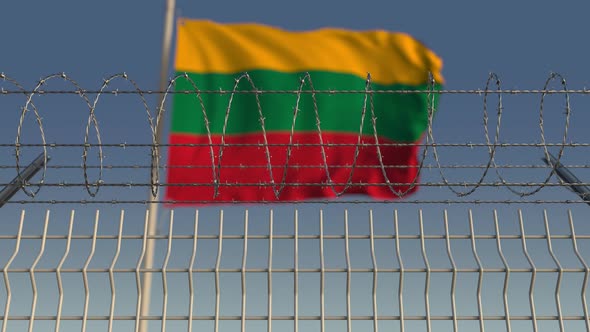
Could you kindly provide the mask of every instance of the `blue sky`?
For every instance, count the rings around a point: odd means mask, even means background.
[[[443,58],[446,89],[483,89],[489,73],[498,73],[504,89],[541,89],[552,71],[564,76],[570,89],[590,88],[589,48],[586,25],[590,3],[582,1],[560,3],[553,1],[402,1],[369,0],[358,2],[304,0],[287,2],[266,0],[201,2],[177,0],[177,16],[209,19],[221,22],[258,22],[295,30],[307,30],[328,26],[355,29],[383,29],[406,32],[421,40]],[[72,1],[8,1],[2,5],[0,24],[0,71],[20,82],[26,88],[32,89],[40,78],[50,74],[64,72],[86,89],[98,89],[105,77],[125,71],[143,89],[158,89],[164,1],[125,1],[107,0],[92,2]],[[343,207],[354,210],[359,222],[352,225],[358,233],[367,233],[366,214],[371,207],[385,224],[395,208],[400,208],[402,217],[412,220],[401,227],[404,232],[417,233],[417,208],[423,208],[432,232],[440,232],[441,209],[448,208],[455,217],[457,233],[466,233],[467,208],[473,208],[482,221],[478,226],[485,232],[492,233],[491,210],[498,207],[508,233],[516,233],[516,208],[523,207],[531,220],[531,230],[543,234],[541,211],[547,207],[557,226],[556,232],[568,233],[565,210],[571,206],[578,221],[586,219],[586,205],[427,205],[397,204],[393,205],[323,205],[334,220],[334,232],[341,232]],[[101,224],[101,233],[116,233],[119,208],[129,209],[125,231],[136,235],[142,228],[143,205],[10,205],[2,208],[0,234],[15,234],[20,209],[27,208],[28,233],[40,234],[45,209],[52,208],[53,234],[65,234],[69,209],[76,208],[79,221],[75,229],[78,233],[89,234],[95,209],[100,208],[105,222]],[[436,141],[446,143],[485,142],[483,134],[482,95],[444,95],[433,127]],[[149,143],[149,129],[140,100],[133,96],[103,96],[97,109],[103,143]],[[35,101],[41,110],[47,142],[82,143],[88,110],[80,99],[71,95],[38,97]],[[536,143],[540,141],[539,118],[540,95],[505,95],[500,142]],[[14,143],[23,97],[0,95],[0,144]],[[548,96],[543,113],[547,142],[559,143],[563,134],[565,96]],[[567,142],[588,142],[588,96],[571,95],[572,115]],[[486,149],[440,148],[439,153],[442,164],[486,164],[488,154]],[[541,164],[542,148],[513,148],[500,150],[497,155],[498,164]],[[105,164],[148,165],[148,149],[105,149]],[[42,188],[37,199],[91,199],[83,188]],[[97,199],[147,199],[147,188],[102,188]],[[129,181],[145,183],[149,179],[147,169],[130,171],[104,170],[105,182]],[[81,165],[81,149],[61,149],[51,150],[53,165]],[[543,181],[548,171],[504,170],[503,174],[512,182]],[[480,189],[467,199],[520,200],[504,188]],[[83,178],[80,170],[48,170],[47,182],[80,182]],[[413,199],[458,199],[448,189],[424,187]],[[576,196],[561,188],[545,189],[530,199],[575,200]],[[565,163],[587,165],[587,148],[566,148]],[[24,124],[23,142],[39,143],[38,129],[30,113]],[[482,170],[446,171],[450,181],[477,181]],[[251,206],[252,215],[262,221],[254,226],[263,233],[269,208]],[[211,232],[215,232],[218,208],[207,208],[201,213]],[[0,147],[0,165],[14,165],[13,147]],[[244,207],[227,207],[226,217],[234,221],[237,231]],[[310,220],[316,221],[319,206],[298,206]],[[496,123],[496,100],[493,95],[489,105],[491,133]],[[441,182],[438,170],[425,171],[423,182]],[[289,218],[295,206],[275,206],[278,215]],[[191,232],[191,222],[176,222],[177,234]],[[0,169],[0,182],[6,182],[14,176],[14,169]],[[47,88],[71,90],[70,86],[56,79]],[[24,163],[32,159],[40,150],[23,150]],[[38,246],[37,242],[21,263],[26,267]],[[576,174],[590,182],[590,171],[575,169]],[[177,216],[190,220],[191,209],[184,209]],[[96,150],[91,150],[89,163],[97,165]],[[129,84],[119,81],[112,88],[129,89]],[[150,95],[146,99],[151,110],[155,109],[155,99]],[[310,223],[309,234],[317,234],[317,223]],[[474,309],[473,302],[465,299],[464,310]],[[72,266],[79,266],[85,256],[82,252]],[[486,181],[497,181],[499,177],[492,171]],[[20,192],[14,200],[31,200]],[[22,299],[23,315],[28,311],[28,303]],[[4,241],[1,248],[12,248],[13,243]],[[9,89],[14,87],[0,81],[0,88]],[[590,227],[579,222],[582,233]],[[99,174],[90,169],[91,181]],[[55,266],[55,260],[48,260],[45,266]],[[430,151],[427,163],[435,162]],[[23,289],[30,287],[25,280],[21,282]],[[558,81],[549,87],[562,88]],[[283,232],[291,232],[285,222]],[[0,265],[8,258],[0,255]],[[165,220],[169,211],[160,212]],[[501,308],[497,302],[490,307]]]
[[[179,0],[177,6],[179,16],[211,19],[224,22],[254,21],[302,31],[329,25],[354,29],[372,29],[376,28],[407,32],[424,41],[445,60],[445,71],[450,87],[481,85],[484,77],[491,70],[497,72],[514,87],[539,85],[549,71],[560,71],[573,83],[586,84],[584,70],[578,67],[588,56],[588,48],[582,43],[586,4],[582,1],[561,7],[550,1],[539,1],[534,3],[502,1],[477,5],[470,1],[389,3],[384,1],[366,1],[362,5],[350,2],[322,1],[275,2],[271,1],[225,2],[205,3]],[[81,76],[101,76],[124,70],[149,87],[156,87],[155,80],[146,68],[158,67],[164,3],[157,1],[146,2],[134,1],[107,1],[97,4],[84,4],[74,1],[38,2],[33,5],[26,2],[14,2],[5,5],[2,26],[4,33],[2,59],[6,72],[12,72],[23,81],[35,80],[44,73],[62,71]]]
[[[533,5],[506,1],[477,5],[467,1],[440,3],[368,1],[361,4],[333,2],[299,1],[295,4],[266,1],[200,3],[180,0],[177,4],[177,16],[211,19],[222,22],[258,22],[295,30],[307,30],[327,26],[355,29],[384,29],[406,32],[423,41],[443,59],[447,89],[482,89],[490,72],[498,73],[504,89],[541,89],[551,72],[557,72],[566,77],[569,88],[582,89],[589,85],[587,70],[584,65],[589,56],[590,48],[585,45],[582,24],[588,4],[558,6],[550,2],[537,2]],[[87,89],[99,89],[103,79],[113,74],[125,72],[143,89],[157,89],[164,3],[158,2],[104,2],[87,6],[71,0],[32,5],[24,2],[11,2],[6,8],[0,27],[4,33],[3,50],[0,56],[1,71],[31,90],[42,76],[63,72]],[[434,134],[437,142],[484,142],[482,122],[482,96],[447,95],[442,98],[440,109],[434,124]],[[136,97],[107,97],[101,98],[96,110],[103,140],[110,143],[129,142],[143,143],[150,138],[145,111]],[[39,107],[44,122],[46,139],[50,142],[82,142],[88,110],[78,98],[51,96],[33,100]],[[539,117],[539,95],[505,95],[500,142],[540,142]],[[560,142],[564,123],[564,96],[548,96],[544,112],[547,140],[554,143]],[[569,141],[578,142],[585,140],[585,127],[577,124],[586,123],[585,96],[571,96],[572,112]],[[488,155],[486,148],[473,150],[441,149],[441,163],[485,163]],[[13,109],[1,125],[2,142],[13,142],[23,100],[5,98],[5,109]],[[497,163],[537,163],[542,149],[519,150],[506,149],[498,152]],[[23,139],[35,143],[39,138],[32,113],[24,120]],[[489,105],[491,133],[495,125],[495,100],[493,95]],[[462,173],[453,180],[475,182],[481,173],[478,169],[471,178]],[[565,160],[571,164],[583,162],[581,155],[573,150]],[[71,89],[71,86],[54,79],[46,88]],[[23,151],[23,160],[31,159],[39,150]],[[115,149],[110,155],[111,165],[123,161],[115,157]],[[120,83],[111,88],[130,89],[130,84]],[[527,180],[543,181],[546,172]],[[148,105],[153,112],[155,99],[148,97]],[[147,163],[144,151],[137,163]],[[58,163],[72,157],[68,155],[51,162]],[[549,88],[562,88],[556,80]],[[68,160],[80,164],[80,157]],[[431,181],[439,180],[435,171]],[[514,182],[525,181],[520,175]],[[5,89],[13,88],[5,83]]]

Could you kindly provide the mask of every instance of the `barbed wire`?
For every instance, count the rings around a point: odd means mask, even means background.
[[[279,143],[270,143],[266,144],[260,143],[194,143],[178,143],[170,144],[164,143],[158,144],[132,143],[103,143],[99,144],[63,143],[18,143],[20,144],[8,143],[0,144],[0,147],[9,147],[13,148],[20,147],[48,147],[52,148],[65,147],[114,147],[123,148],[150,147],[222,147],[262,147],[266,146],[273,147],[322,147],[378,147],[412,147],[412,146],[429,148],[438,147],[472,148],[487,147],[505,148],[520,147],[566,147],[570,148],[583,147],[590,147],[590,143],[568,143],[564,144],[558,143],[500,143],[496,144],[478,143],[466,142],[468,143],[392,143],[384,142],[379,144],[363,142],[359,144],[343,143],[299,143],[295,142],[291,144]]]
[[[514,169],[546,169],[551,167],[547,165],[523,164],[519,165],[511,164],[502,164],[496,166],[497,168]],[[451,164],[439,166],[443,169],[485,169],[488,165]],[[211,167],[204,165],[161,165],[157,168],[164,169],[208,169]],[[143,165],[118,165],[112,164],[110,165],[103,165],[102,169],[151,169],[151,166]],[[47,169],[80,169],[81,165],[48,165]],[[238,168],[240,169],[247,168],[251,169],[264,168],[268,166],[256,165],[241,166],[237,165],[228,165],[223,168]],[[415,169],[420,167],[416,165],[385,165],[384,168]],[[290,165],[288,169],[294,169],[319,168],[324,165]],[[564,167],[569,168],[590,169],[590,165],[561,164]],[[342,164],[331,164],[329,168],[350,168],[350,165]],[[373,165],[357,165],[356,168],[381,168],[381,166]],[[425,164],[422,169],[429,169],[438,168],[438,165],[432,164]],[[15,165],[0,165],[0,169],[16,169]],[[102,166],[97,165],[87,165],[87,169],[98,169]],[[281,168],[284,166],[273,165],[272,168]]]
[[[566,148],[589,147],[590,143],[568,141],[571,113],[570,94],[586,95],[590,93],[588,88],[569,90],[564,77],[557,73],[552,73],[546,80],[542,89],[503,89],[498,75],[490,73],[484,89],[445,90],[436,88],[436,83],[431,75],[426,89],[373,90],[371,75],[367,75],[364,90],[315,90],[311,74],[303,73],[297,90],[260,90],[247,72],[236,77],[233,90],[200,90],[197,84],[186,74],[178,74],[170,80],[166,89],[162,91],[140,89],[137,83],[124,73],[113,75],[105,79],[98,90],[86,90],[63,72],[42,77],[32,90],[25,89],[23,85],[1,72],[0,77],[0,95],[24,95],[26,99],[21,111],[14,143],[0,143],[0,148],[14,148],[15,166],[0,165],[0,169],[15,169],[18,175],[22,168],[22,147],[41,147],[46,162],[49,148],[66,147],[83,147],[81,166],[67,165],[44,165],[40,181],[36,183],[21,181],[21,191],[34,198],[43,186],[52,187],[84,186],[90,197],[95,197],[102,187],[124,187],[137,186],[150,187],[152,194],[156,196],[159,188],[171,185],[161,181],[160,170],[176,167],[160,165],[161,148],[180,146],[207,148],[211,161],[210,165],[185,166],[189,168],[210,169],[212,176],[212,183],[184,184],[173,184],[180,186],[209,186],[213,188],[212,200],[218,196],[221,187],[247,185],[270,187],[277,201],[285,188],[292,186],[320,186],[329,188],[336,197],[343,195],[352,187],[373,186],[386,186],[396,197],[404,197],[418,185],[426,187],[446,187],[459,198],[471,195],[481,187],[504,187],[517,196],[522,198],[534,195],[546,187],[565,186],[560,178],[558,184],[551,184],[550,180],[555,173],[555,165],[546,166],[526,165],[499,165],[495,158],[499,148],[529,147],[542,148],[546,159],[550,160],[548,147],[558,148],[556,159],[559,164]],[[409,143],[392,143],[380,142],[373,98],[379,94],[424,94],[427,98],[428,123],[423,142]],[[485,142],[437,143],[433,127],[433,115],[437,112],[435,98],[447,94],[462,94],[477,95],[483,97],[483,122]],[[96,111],[101,95],[127,94],[137,96],[145,112],[150,131],[150,143],[103,143]],[[49,94],[78,95],[88,109],[88,116],[84,130],[83,143],[48,143],[41,116],[34,101],[35,97]],[[158,143],[156,139],[158,125],[164,116],[167,97],[176,94],[189,94],[195,96],[195,105],[201,110],[208,143],[196,144],[174,144]],[[364,98],[359,112],[360,124],[355,144],[325,142],[321,124],[321,112],[316,97],[322,94],[362,94]],[[504,95],[520,95],[525,94],[540,95],[539,114],[540,141],[518,143],[502,142],[501,135]],[[240,94],[252,94],[256,101],[257,114],[263,141],[257,144],[239,144],[226,142],[228,121],[231,116],[234,96]],[[265,94],[291,94],[296,96],[292,109],[293,115],[287,145],[269,142],[262,102],[259,97]],[[560,143],[547,142],[545,130],[545,96],[555,94],[564,97],[564,118]],[[302,95],[311,95],[316,125],[315,130],[319,143],[299,143],[294,141],[295,126],[300,110],[300,103]],[[104,165],[104,149],[108,147],[130,148],[135,147],[146,147],[150,149],[150,165]],[[439,147],[484,148],[488,155],[488,160],[478,165],[444,165],[440,160]],[[223,165],[224,149],[240,146],[253,146],[263,149],[267,165]],[[213,95],[229,95],[219,144],[214,142],[206,105],[202,96]],[[221,176],[222,168],[266,168],[269,180],[253,184],[223,183]],[[417,165],[386,165],[381,148],[390,146],[414,146],[422,148]],[[104,169],[150,169],[149,183],[106,183],[103,179]],[[287,183],[286,178],[288,168],[319,168],[323,169],[326,181],[319,183]],[[547,168],[547,174],[542,181],[530,182],[507,181],[501,169],[528,168]],[[47,169],[82,168],[84,183],[46,183]],[[290,165],[290,159],[293,148],[319,147],[322,163],[315,165]],[[327,161],[326,148],[341,147],[354,147],[354,154],[349,163],[332,165]],[[31,111],[39,128],[41,143],[22,143],[25,115]],[[364,168],[379,168],[384,179],[383,183],[357,183],[352,181],[355,170]],[[483,170],[475,182],[451,181],[444,170],[467,168]],[[411,168],[417,170],[414,179],[406,183],[390,181],[386,170],[393,168]],[[375,148],[378,165],[358,165],[360,148]],[[283,165],[273,164],[270,147],[286,147],[286,157]],[[418,183],[424,169],[437,169],[442,181]],[[345,182],[335,182],[332,177],[331,169],[345,167],[351,169]],[[487,100],[493,96],[496,100],[495,106],[496,122],[494,128],[489,128],[490,117]],[[163,94],[162,102],[152,111],[148,105],[146,95]],[[47,85],[57,79],[71,86],[72,90],[48,90]],[[90,148],[97,148],[98,165],[89,165],[88,156]],[[176,83],[182,80],[192,86],[192,90],[175,90]],[[131,89],[126,90],[108,88],[118,81],[129,84]],[[500,181],[485,182],[492,168]],[[88,169],[99,170],[95,181],[90,180]],[[550,85],[555,82],[561,85],[561,89],[550,89]],[[367,120],[372,133],[363,132]],[[590,168],[588,165],[568,165],[567,167]],[[424,163],[430,154],[435,163]],[[375,143],[367,143],[362,140],[369,136]],[[243,81],[248,85],[247,89],[238,88]],[[96,143],[90,143],[91,137],[95,135]],[[274,173],[282,171],[282,176],[276,177]],[[3,88],[2,83],[7,83],[11,88]],[[403,191],[395,187],[399,185],[405,186]]]

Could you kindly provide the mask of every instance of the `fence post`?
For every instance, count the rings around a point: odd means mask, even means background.
[[[168,84],[168,76],[170,53],[174,23],[175,4],[176,0],[166,0],[166,5],[164,23],[160,77],[159,88],[160,92],[165,91]],[[145,320],[141,320],[142,317],[149,315],[149,309],[151,296],[152,274],[144,272],[142,283],[142,295],[140,326],[139,330],[142,332],[148,332],[148,322]],[[149,197],[150,201],[148,207],[149,214],[148,225],[148,237],[154,236],[157,232],[158,210],[158,205],[159,187],[155,194],[150,187]],[[159,146],[162,142],[162,122],[161,114],[163,107],[164,94],[160,93],[158,99],[158,105],[156,117],[156,142],[158,146],[154,147],[156,154],[159,158]],[[143,268],[146,269],[152,268],[153,264],[155,249],[155,239],[148,238],[147,242],[145,259]],[[156,166],[152,164],[153,167],[159,167],[159,162]],[[158,157],[154,160],[159,161]],[[152,176],[154,170],[152,168]]]

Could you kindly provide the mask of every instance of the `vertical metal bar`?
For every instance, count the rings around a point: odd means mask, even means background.
[[[470,233],[472,250],[473,254],[478,266],[478,279],[477,296],[477,300],[479,320],[480,331],[484,332],[485,328],[483,317],[484,313],[483,312],[482,298],[481,293],[483,281],[483,267],[476,248],[476,244],[473,220],[472,210],[469,208],[469,217]]]
[[[70,249],[74,218],[75,212],[73,209],[71,212],[71,216],[69,224],[68,233],[65,251],[56,269],[56,275],[58,287],[59,297],[57,310],[57,314],[55,327],[55,331],[58,332],[60,329],[60,325],[62,313],[63,303],[63,296],[64,292],[63,287],[61,272],[63,265],[69,253]]]
[[[298,248],[299,248],[298,243],[299,238],[298,217],[298,210],[295,210],[294,219],[294,332],[299,332],[299,293],[298,280],[299,266],[298,261],[299,263],[298,256],[299,253]]]
[[[141,292],[141,303],[139,306],[140,310],[140,317],[147,317],[149,314],[151,295],[152,281],[153,277],[152,272],[145,271],[152,268],[155,254],[156,239],[152,238],[152,237],[157,235],[157,216],[158,212],[156,203],[151,203],[148,212],[148,226],[146,236],[147,234],[145,245],[145,253],[142,260],[143,262],[143,267],[144,271],[142,277],[143,281],[140,283],[142,287]],[[140,320],[139,331],[146,332],[149,330],[149,320]],[[153,204],[154,208],[151,208]]]
[[[8,271],[13,261],[19,252],[23,227],[24,224],[25,210],[22,210],[19,225],[15,246],[13,253],[3,268],[3,274],[6,290],[6,298],[2,329],[2,332],[6,332],[12,296],[12,292],[10,284]]]
[[[522,212],[519,208],[518,212],[520,228],[521,232],[522,245],[525,256],[532,269],[531,281],[529,289],[529,297],[531,314],[533,327],[533,331],[536,332],[538,331],[536,312],[535,308],[534,295],[534,289],[536,277],[537,270],[531,257],[528,252],[526,244],[526,239],[522,214]]]
[[[581,294],[581,298],[583,306],[585,325],[586,323],[586,329],[590,332],[590,320],[587,303],[586,292],[588,284],[588,280],[590,275],[590,266],[586,262],[580,253],[578,249],[576,236],[573,219],[572,215],[571,210],[568,210],[568,214],[571,233],[574,251],[577,257],[583,265],[585,270],[584,278],[583,283]]]
[[[242,289],[241,310],[241,331],[245,332],[246,328],[246,293],[247,289],[246,284],[246,276],[248,241],[248,210],[246,210],[244,220],[244,234],[243,253],[241,269],[241,285]]]
[[[30,277],[32,288],[33,296],[31,308],[31,315],[29,323],[28,331],[31,332],[33,331],[35,316],[36,307],[38,296],[37,287],[35,277],[35,269],[43,254],[45,249],[46,240],[48,228],[49,219],[50,211],[47,209],[44,225],[43,233],[41,243],[40,251],[33,263],[30,270]]]
[[[375,332],[379,331],[378,330],[378,319],[377,296],[377,289],[378,269],[376,257],[375,253],[374,234],[373,213],[372,208],[369,212],[370,243],[373,274],[373,287],[372,291],[373,309],[373,328]]]
[[[561,332],[565,331],[564,326],[561,304],[560,297],[560,291],[563,273],[563,269],[553,250],[551,236],[548,219],[547,212],[548,211],[544,210],[544,215],[545,229],[547,237],[547,243],[550,255],[551,255],[552,259],[556,265],[558,269],[558,275],[555,292],[555,299],[560,329]]]
[[[188,272],[189,292],[189,301],[188,324],[188,332],[192,332],[193,317],[194,303],[194,286],[193,275],[195,259],[196,258],[198,234],[198,222],[199,212],[197,209],[195,212],[195,220],[193,238],[193,248]]]
[[[344,218],[345,226],[344,234],[345,238],[345,248],[346,270],[347,277],[346,280],[346,309],[347,331],[352,332],[352,326],[351,303],[351,278],[352,276],[351,271],[352,269],[350,261],[349,238],[348,210],[345,210],[345,220]]]
[[[404,267],[400,249],[400,240],[399,235],[400,237],[398,226],[398,215],[397,208],[394,212],[394,218],[395,240],[397,257],[400,267],[400,271],[398,291],[398,295],[400,318],[400,332],[405,332],[404,321],[404,316],[403,297]]]
[[[444,211],[444,222],[446,243],[447,253],[449,257],[451,263],[452,269],[451,294],[451,305],[453,325],[453,331],[456,332],[458,331],[458,326],[456,306],[456,289],[457,269],[456,264],[454,260],[451,248],[450,236],[448,222],[448,214],[446,208]]]
[[[121,247],[123,226],[124,218],[124,210],[121,210],[119,228],[116,251],[108,271],[109,275],[109,279],[111,292],[111,299],[109,315],[108,324],[108,331],[112,332],[112,328],[114,316],[114,312],[116,301],[116,290],[114,276],[114,268],[118,259],[120,252]]]
[[[176,0],[165,0],[166,4],[164,20],[160,74],[159,85],[159,90],[162,91],[166,90],[168,83],[168,77],[173,30],[174,28],[174,20]],[[151,201],[148,205],[149,216],[148,227],[148,236],[155,236],[157,233],[158,202],[159,190],[154,194],[151,187],[147,198]],[[159,93],[158,98],[158,105],[156,121],[156,126],[154,134],[156,143],[158,146],[154,147],[155,152],[158,156],[155,160],[159,162],[159,145],[163,143],[162,129],[163,127],[163,118],[161,115],[163,112],[163,106],[165,95]],[[147,316],[149,313],[149,308],[151,295],[152,273],[145,273],[143,276],[143,293],[141,309],[141,316]],[[150,239],[147,244],[147,250],[144,268],[148,269],[152,268],[155,250],[155,240]],[[148,328],[148,321],[140,321],[140,331],[147,332]],[[151,173],[152,177],[155,171],[152,167]],[[160,165],[152,165],[156,168]]]
[[[162,272],[163,295],[162,314],[161,328],[162,332],[166,331],[167,308],[168,298],[167,275],[167,269],[170,257],[172,244],[173,227],[174,219],[174,210],[171,210],[170,215],[169,228],[168,241],[167,252],[163,263]]]
[[[503,290],[503,299],[505,315],[506,328],[507,332],[511,332],[510,312],[508,302],[508,290],[510,274],[510,268],[506,259],[503,253],[501,242],[501,237],[499,229],[497,210],[494,210],[494,218],[497,244],[498,252],[503,263],[505,270],[505,276]]]
[[[135,332],[139,332],[142,325],[143,325],[145,330],[147,325],[141,322],[141,317],[143,314],[142,307],[143,299],[142,295],[143,291],[141,280],[141,275],[140,271],[142,266],[146,251],[147,241],[147,237],[149,225],[149,217],[150,213],[148,209],[146,211],[142,243],[142,247],[140,255],[135,270],[137,293],[136,317],[135,322]]]
[[[272,247],[273,241],[273,211],[271,208],[270,212],[269,229],[269,243],[268,266],[268,279],[267,283],[268,289],[268,324],[267,331],[272,332],[272,255],[273,245]]]
[[[320,244],[320,301],[320,331],[323,332],[325,331],[325,282],[324,249],[324,238],[323,215],[323,210],[320,210],[320,218],[319,222],[320,232],[319,238]]]
[[[96,246],[97,235],[99,216],[99,210],[96,211],[93,233],[92,238],[91,249],[88,257],[83,267],[82,271],[85,294],[83,314],[82,323],[82,332],[86,332],[86,327],[88,316],[88,312],[90,292],[88,278],[88,267],[94,255]]]
[[[220,299],[220,267],[222,251],[222,246],[223,240],[222,242],[223,232],[223,210],[220,211],[219,230],[218,246],[216,263],[214,272],[215,274],[215,293],[216,291],[215,304],[214,331],[217,332],[219,331],[219,321]]]
[[[424,235],[423,220],[423,216],[421,208],[419,211],[420,242],[421,240],[421,251],[424,263],[426,268],[425,287],[424,298],[425,296],[425,310],[427,327],[427,331],[432,332],[430,308],[429,293],[430,283],[431,271],[425,247]]]

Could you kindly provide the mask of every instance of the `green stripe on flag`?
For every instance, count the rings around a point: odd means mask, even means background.
[[[313,71],[309,73],[315,90],[335,90],[333,94],[317,93],[315,97],[319,114],[321,130],[326,132],[359,133],[365,97],[365,93],[338,93],[339,90],[365,90],[365,80],[354,75],[330,72]],[[391,94],[376,93],[373,98],[373,102],[378,135],[396,142],[414,142],[420,139],[428,124],[428,95],[423,93]],[[266,132],[290,132],[293,120],[293,114],[297,101],[297,94],[259,94],[259,98]],[[237,93],[233,97],[229,117],[225,131],[227,135],[235,135],[262,132],[255,93],[241,94]],[[174,110],[172,118],[172,133],[207,134],[200,102],[194,93],[185,94],[177,93],[174,97]],[[282,90],[297,91],[305,73],[286,73],[264,70],[255,70],[247,72],[258,90]],[[231,94],[208,94],[201,94],[209,122],[211,134],[222,134],[226,113]],[[242,74],[204,74],[188,73],[188,77],[196,83],[198,90],[234,90],[235,80]],[[316,118],[312,94],[301,94],[295,128],[299,132],[317,131]],[[372,90],[427,90],[427,85],[412,86],[372,84]],[[367,97],[367,107],[363,125],[363,135],[373,135],[373,129],[370,99]],[[181,78],[176,81],[175,91],[194,90],[193,85],[187,79]],[[238,86],[238,91],[253,91],[252,85],[244,78]],[[302,90],[311,90],[311,86],[306,83]],[[439,94],[434,94],[436,103]]]

